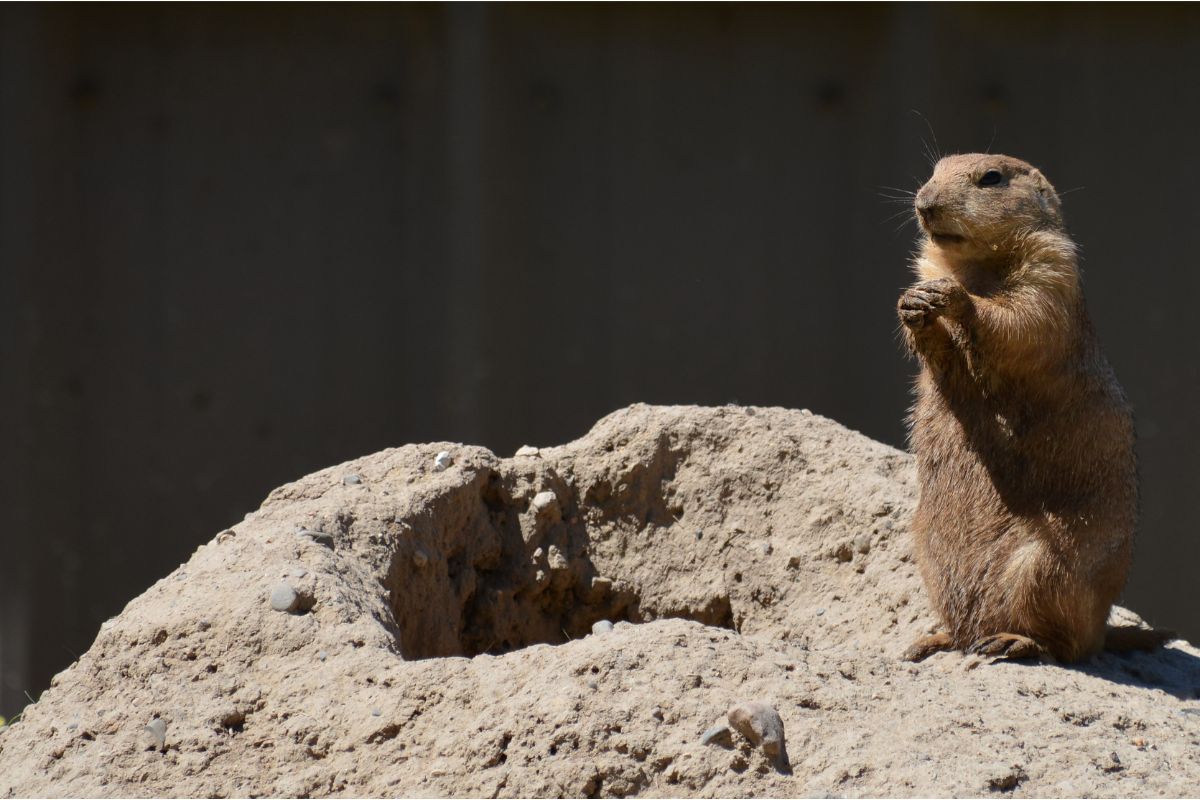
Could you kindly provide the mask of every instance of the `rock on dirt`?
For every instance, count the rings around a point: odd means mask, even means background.
[[[727,716],[730,727],[747,739],[751,745],[762,748],[764,753],[781,772],[791,769],[786,750],[784,724],[777,710],[769,704],[761,701],[751,701],[738,704],[729,709]]]
[[[1181,641],[1153,654],[1103,655],[1076,667],[983,662],[944,652],[916,665],[898,660],[905,647],[934,626],[914,564],[908,527],[916,491],[912,458],[816,415],[781,409],[635,406],[607,416],[579,441],[511,459],[459,444],[410,445],[337,465],[274,490],[255,513],[199,548],[187,563],[134,599],[16,723],[0,731],[0,796],[880,796],[1179,796],[1200,786],[1200,652]],[[706,746],[699,738],[724,710],[748,698],[767,698],[787,726],[792,773],[780,772],[760,746]],[[304,601],[304,613],[278,613],[266,599],[297,566],[306,573],[288,580]],[[162,719],[166,748],[147,749],[144,729],[149,719]],[[531,498],[552,491],[561,514],[529,513]],[[588,635],[601,619],[617,623],[611,634]],[[452,451],[454,468],[436,471],[438,454]]]

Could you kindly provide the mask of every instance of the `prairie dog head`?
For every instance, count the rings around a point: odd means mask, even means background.
[[[936,164],[933,174],[916,194],[915,207],[919,221],[931,244],[953,259],[989,260],[1007,254],[1022,236],[1040,230],[1062,231],[1063,225],[1060,200],[1053,187],[1040,171],[1024,161],[1004,155],[962,154],[944,157]]]

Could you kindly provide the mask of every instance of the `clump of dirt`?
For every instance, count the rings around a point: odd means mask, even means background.
[[[91,796],[351,795],[584,796],[677,795],[1133,795],[1185,793],[1200,780],[1194,740],[1200,732],[1198,651],[1181,642],[1155,654],[1100,657],[1078,668],[998,663],[944,653],[916,666],[898,661],[899,652],[933,624],[911,556],[907,523],[916,498],[911,457],[806,412],[779,409],[634,406],[609,416],[578,442],[500,458],[481,448],[443,443],[391,449],[308,476],[273,491],[258,511],[216,537],[103,626],[92,648],[0,737],[0,794]],[[790,772],[732,733],[700,742],[733,704],[768,701],[786,726]]]

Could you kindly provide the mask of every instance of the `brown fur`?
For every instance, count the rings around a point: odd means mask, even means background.
[[[1052,185],[1031,165],[1008,156],[972,154],[943,158],[915,202],[924,233],[913,267],[919,278],[900,298],[899,311],[907,344],[922,363],[909,428],[919,470],[920,498],[913,522],[917,557],[929,595],[946,631],[917,642],[907,655],[914,660],[948,647],[1015,658],[1044,652],[1063,662],[1084,659],[1104,647],[1107,615],[1126,581],[1137,510],[1137,483],[1132,416],[1127,401],[1094,336],[1081,291],[1075,245],[1064,230],[1059,200]],[[999,170],[1003,180],[996,185],[979,185],[988,170]]]

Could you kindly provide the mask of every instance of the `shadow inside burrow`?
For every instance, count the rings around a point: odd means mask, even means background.
[[[672,481],[684,454],[663,444],[647,462],[633,464],[619,475],[580,487],[550,464],[519,469],[480,469],[470,482],[448,491],[417,513],[397,522],[386,572],[378,577],[387,593],[390,619],[382,620],[403,659],[502,654],[539,644],[557,645],[589,635],[597,621],[641,623],[666,618],[688,619],[708,625],[736,629],[728,590],[718,589],[675,606],[649,599],[608,560],[610,574],[603,574],[592,557],[596,548],[616,536],[622,549],[645,538],[666,535],[675,523],[663,490]],[[668,569],[662,580],[673,579]]]

